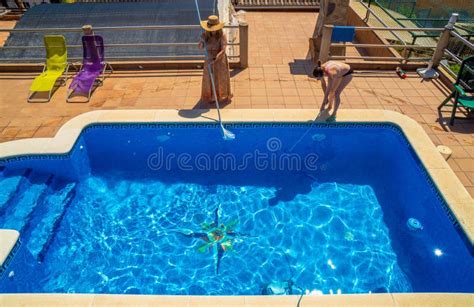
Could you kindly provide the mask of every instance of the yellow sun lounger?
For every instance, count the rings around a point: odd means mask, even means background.
[[[46,50],[46,63],[42,72],[32,83],[28,97],[28,102],[48,102],[51,98],[55,85],[60,77],[64,76],[61,80],[61,86],[66,84],[69,65],[67,61],[67,51],[65,38],[61,35],[47,35],[43,37]],[[39,92],[44,92],[48,93],[48,98],[33,98],[34,95]]]

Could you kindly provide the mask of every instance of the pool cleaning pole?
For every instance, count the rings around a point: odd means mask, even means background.
[[[215,99],[218,116],[219,125],[220,125],[222,133],[223,133],[223,138],[226,140],[231,140],[235,139],[235,134],[228,130],[224,127],[222,122],[219,103],[216,90],[213,71],[212,70],[212,65],[211,65],[208,60],[208,71],[210,76],[212,89],[214,98]],[[201,21],[201,17],[198,2],[198,0],[195,0],[195,3],[199,21]],[[204,40],[204,49],[206,58],[209,60],[209,54],[208,54],[206,42]]]

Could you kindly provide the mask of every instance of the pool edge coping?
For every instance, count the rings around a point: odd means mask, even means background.
[[[5,294],[0,296],[0,306],[4,307],[11,306],[47,306],[147,306],[165,306],[169,307],[182,306],[244,306],[248,307],[263,306],[281,307],[297,306],[300,295],[276,296],[189,296],[155,295],[124,295],[102,294]],[[448,293],[419,293],[387,294],[354,294],[332,295],[304,295],[301,300],[302,306],[321,306],[328,307],[349,305],[353,307],[382,306],[386,307],[391,306],[395,307],[406,306],[470,306],[474,301],[474,294]]]
[[[356,109],[345,109],[339,111],[336,123],[390,123],[399,127],[402,131],[460,225],[470,242],[474,245],[474,220],[466,218],[474,214],[474,200],[448,164],[437,150],[435,146],[422,127],[414,120],[398,112],[386,110]],[[32,138],[0,143],[0,159],[16,156],[40,154],[64,154],[69,152],[73,147],[81,133],[86,127],[92,124],[119,123],[215,123],[218,117],[215,109],[182,110],[174,109],[144,109],[140,110],[98,110],[81,114],[71,119],[62,126],[53,138]],[[325,122],[328,115],[316,118],[320,110],[314,109],[224,109],[220,111],[226,123],[283,122]],[[393,297],[400,294],[385,294],[395,306],[400,306]],[[474,294],[468,294],[470,302],[474,302]],[[251,306],[245,302],[240,301],[237,305]],[[0,306],[3,306],[2,301],[3,296],[0,294]],[[373,301],[373,295],[364,302]],[[205,297],[207,301],[211,300],[215,305],[213,298]],[[270,303],[267,296],[261,296],[266,298],[265,302]],[[178,296],[155,296],[159,297],[180,297]],[[413,295],[417,297],[417,293],[405,295]],[[24,295],[15,294],[20,297]],[[94,297],[99,295],[88,295]],[[179,302],[184,303],[180,298]]]
[[[9,256],[12,251],[19,240],[20,234],[17,230],[7,229],[0,229],[0,269],[4,269],[3,268],[3,265],[6,263]],[[0,271],[1,274],[1,270]]]

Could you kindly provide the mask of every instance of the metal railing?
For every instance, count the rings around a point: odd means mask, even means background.
[[[401,27],[407,30],[412,37],[411,43],[407,44],[401,37],[390,31],[393,35],[403,43],[403,46],[399,44],[392,44],[388,47],[399,48],[403,48],[402,57],[407,60],[417,60],[409,57],[415,49],[442,49],[429,60],[435,65],[443,65],[453,77],[457,75],[457,70],[453,71],[453,65],[449,65],[449,62],[460,64],[464,58],[474,55],[473,43],[472,40],[473,36],[472,31],[463,24],[458,24],[451,29],[442,28],[442,34],[432,32],[433,28],[421,27],[411,28],[404,25],[401,21],[415,21],[419,20],[428,21],[440,21],[442,19],[433,18],[396,18],[389,13],[382,5],[380,8]],[[366,15],[363,21],[367,22],[370,15],[383,25],[388,28],[387,23],[369,6],[373,0],[368,0],[368,5],[361,0],[359,2],[366,10]],[[428,45],[416,44],[417,39],[422,37],[432,38],[436,46]],[[474,21],[473,19],[458,19],[456,14],[456,22],[470,22]],[[371,48],[377,48],[377,45],[367,46],[359,44],[360,47]],[[445,35],[444,41],[439,42],[444,32],[450,32]],[[418,31],[425,32],[421,34],[417,34]],[[439,48],[441,43],[443,49]],[[446,23],[446,18],[442,18]],[[433,62],[433,57],[436,60]],[[377,0],[374,2],[378,4]],[[336,46],[339,44],[333,44]]]
[[[451,33],[453,36],[454,37],[460,41],[464,44],[464,46],[468,47],[470,50],[474,50],[474,43],[469,41],[465,38],[457,33],[458,32],[452,31]],[[459,53],[458,54],[459,56]]]
[[[166,43],[155,43],[151,42],[141,43],[117,43],[105,44],[105,48],[133,48],[137,49],[154,47],[158,48],[163,47],[196,47],[196,54],[184,55],[157,55],[135,56],[107,56],[107,60],[118,61],[153,61],[160,60],[165,61],[204,60],[204,54],[199,51],[197,41],[189,43],[172,42]],[[225,29],[238,29],[238,42],[231,42],[227,44],[232,48],[238,48],[238,54],[227,56],[231,61],[239,63],[240,66],[244,68],[248,66],[248,23],[242,22],[238,25],[226,25]],[[161,30],[181,30],[200,29],[200,25],[158,25],[154,26],[131,26],[93,27],[95,33],[100,33],[106,31],[138,31]],[[84,32],[82,28],[22,28],[16,29],[0,28],[0,32],[15,33],[38,33],[51,34],[80,33]],[[44,49],[44,45],[32,45],[30,46],[6,46],[0,47],[0,50],[21,50]],[[21,61],[34,62],[44,62],[44,58],[10,58],[0,57],[0,62],[17,62]],[[82,45],[67,45],[68,50],[82,48]],[[74,61],[83,59],[76,57],[71,57],[70,60]]]
[[[324,25],[323,32],[322,41],[319,55],[319,59],[323,62],[330,60],[336,60],[355,59],[379,61],[391,61],[395,62],[406,63],[410,61],[414,61],[418,62],[423,61],[429,61],[432,57],[409,57],[409,53],[405,51],[412,49],[436,49],[437,45],[433,46],[429,45],[407,45],[402,39],[402,44],[370,44],[348,43],[332,43],[331,40],[332,34],[334,27],[333,25]],[[394,56],[390,57],[362,56],[331,56],[329,53],[331,46],[336,47],[372,48],[403,48],[404,52],[398,57]],[[359,27],[354,27],[355,31],[387,31],[391,32],[402,31],[423,31],[427,30],[441,33],[446,30],[443,28],[426,28],[422,29],[416,28],[379,27],[367,27],[357,26]]]
[[[370,9],[370,3],[369,1],[369,5],[367,5],[362,1],[360,1],[360,4],[366,8],[366,15],[363,21],[367,23],[371,13],[376,19],[379,22],[385,27],[389,27],[389,25],[381,18],[378,15],[371,7]],[[402,42],[403,41],[404,41],[400,36],[393,31],[391,31],[389,32]]]
[[[432,46],[431,45],[383,44],[343,43],[332,43],[331,40],[334,25],[328,25],[324,26],[323,33],[319,55],[319,59],[322,63],[328,60],[345,60],[349,59],[377,61],[398,62],[402,63],[415,62],[424,62],[429,63],[428,67],[431,69],[440,65],[444,66],[453,77],[457,76],[457,72],[452,70],[452,68],[446,60],[449,59],[455,63],[460,64],[465,56],[459,51],[455,53],[451,52],[448,48],[449,44],[453,42],[453,40],[462,45],[460,50],[469,50],[469,53],[463,53],[469,55],[474,55],[474,43],[468,40],[460,34],[456,32],[455,23],[456,18],[453,16],[449,23],[443,28],[407,28],[385,27],[354,27],[356,31],[430,31],[439,33],[439,37],[436,45]],[[419,49],[434,49],[433,54],[429,57],[409,57],[409,53],[405,53],[400,56],[389,57],[367,56],[330,56],[330,47],[378,48],[404,48],[404,50]]]
[[[364,21],[367,23],[371,12],[372,14],[376,19],[378,21],[386,28],[390,27],[388,25],[388,24],[383,21],[370,7],[370,1],[368,6],[362,1],[359,2],[366,8],[366,15],[364,19]],[[392,35],[398,39],[404,46],[403,47],[403,52],[401,52],[405,55],[407,51],[406,46],[406,42],[394,31],[389,31]]]
[[[448,46],[444,51],[445,59],[440,62],[441,65],[446,68],[446,69],[453,77],[457,77],[457,71],[453,71],[453,66],[448,63],[451,61],[459,65],[461,64],[464,58],[474,55],[474,43],[470,41],[453,30],[451,33],[452,35],[450,42]]]
[[[366,15],[364,20],[367,24],[370,16],[373,16],[378,21],[384,25],[387,26],[386,22],[370,7],[372,3],[382,10],[388,17],[401,27],[406,28],[407,26],[401,21],[411,21],[416,27],[420,29],[424,29],[423,33],[417,33],[418,31],[408,31],[412,38],[410,43],[414,46],[419,38],[426,38],[435,40],[438,36],[438,33],[430,33],[429,29],[426,25],[422,25],[417,21],[427,21],[439,24],[441,21],[443,26],[447,23],[449,18],[446,17],[442,18],[402,18],[396,17],[383,5],[378,2],[381,0],[359,0],[359,2],[366,10]],[[460,23],[470,23],[474,22],[474,19],[466,18],[461,18],[460,19],[458,15],[457,20],[458,23],[456,27],[461,35],[469,40],[470,40],[473,35],[473,30],[466,26]],[[430,28],[436,27],[432,23]],[[367,5],[364,1],[368,1]],[[397,36],[397,39],[402,39]]]
[[[410,22],[414,25],[420,28],[444,26],[449,21],[449,16],[430,17],[432,12],[432,8],[426,9],[420,9],[416,7],[416,0],[412,2],[413,6],[409,13],[404,6],[405,2],[395,2],[384,0],[361,0],[361,2],[367,1],[369,3],[366,5],[370,7],[372,3],[378,7],[391,19],[401,26],[404,27],[403,21]],[[474,24],[474,18],[464,17],[459,17],[457,21],[459,23]],[[467,32],[473,31],[459,25],[457,26]],[[423,14],[419,14],[419,12],[424,12]],[[398,16],[394,14],[395,12]]]

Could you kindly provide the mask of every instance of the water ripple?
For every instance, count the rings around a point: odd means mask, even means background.
[[[275,207],[268,204],[278,190],[272,187],[216,185],[212,186],[179,183],[167,184],[156,181],[133,181],[92,178],[79,184],[79,196],[71,206],[45,259],[44,266],[49,275],[41,284],[42,292],[159,294],[232,295],[260,295],[263,286],[271,282],[291,280],[300,288],[325,293],[407,292],[411,290],[410,284],[397,263],[397,257],[392,249],[388,230],[383,221],[383,212],[371,187],[335,183],[313,184],[309,193],[296,195],[292,200],[279,201]],[[226,225],[234,220],[238,221],[235,231],[240,234],[232,239],[232,249],[221,253],[219,272],[216,276],[213,252],[197,252],[206,239],[193,234],[205,232],[203,224],[213,222],[216,208],[220,208],[220,223]]]

